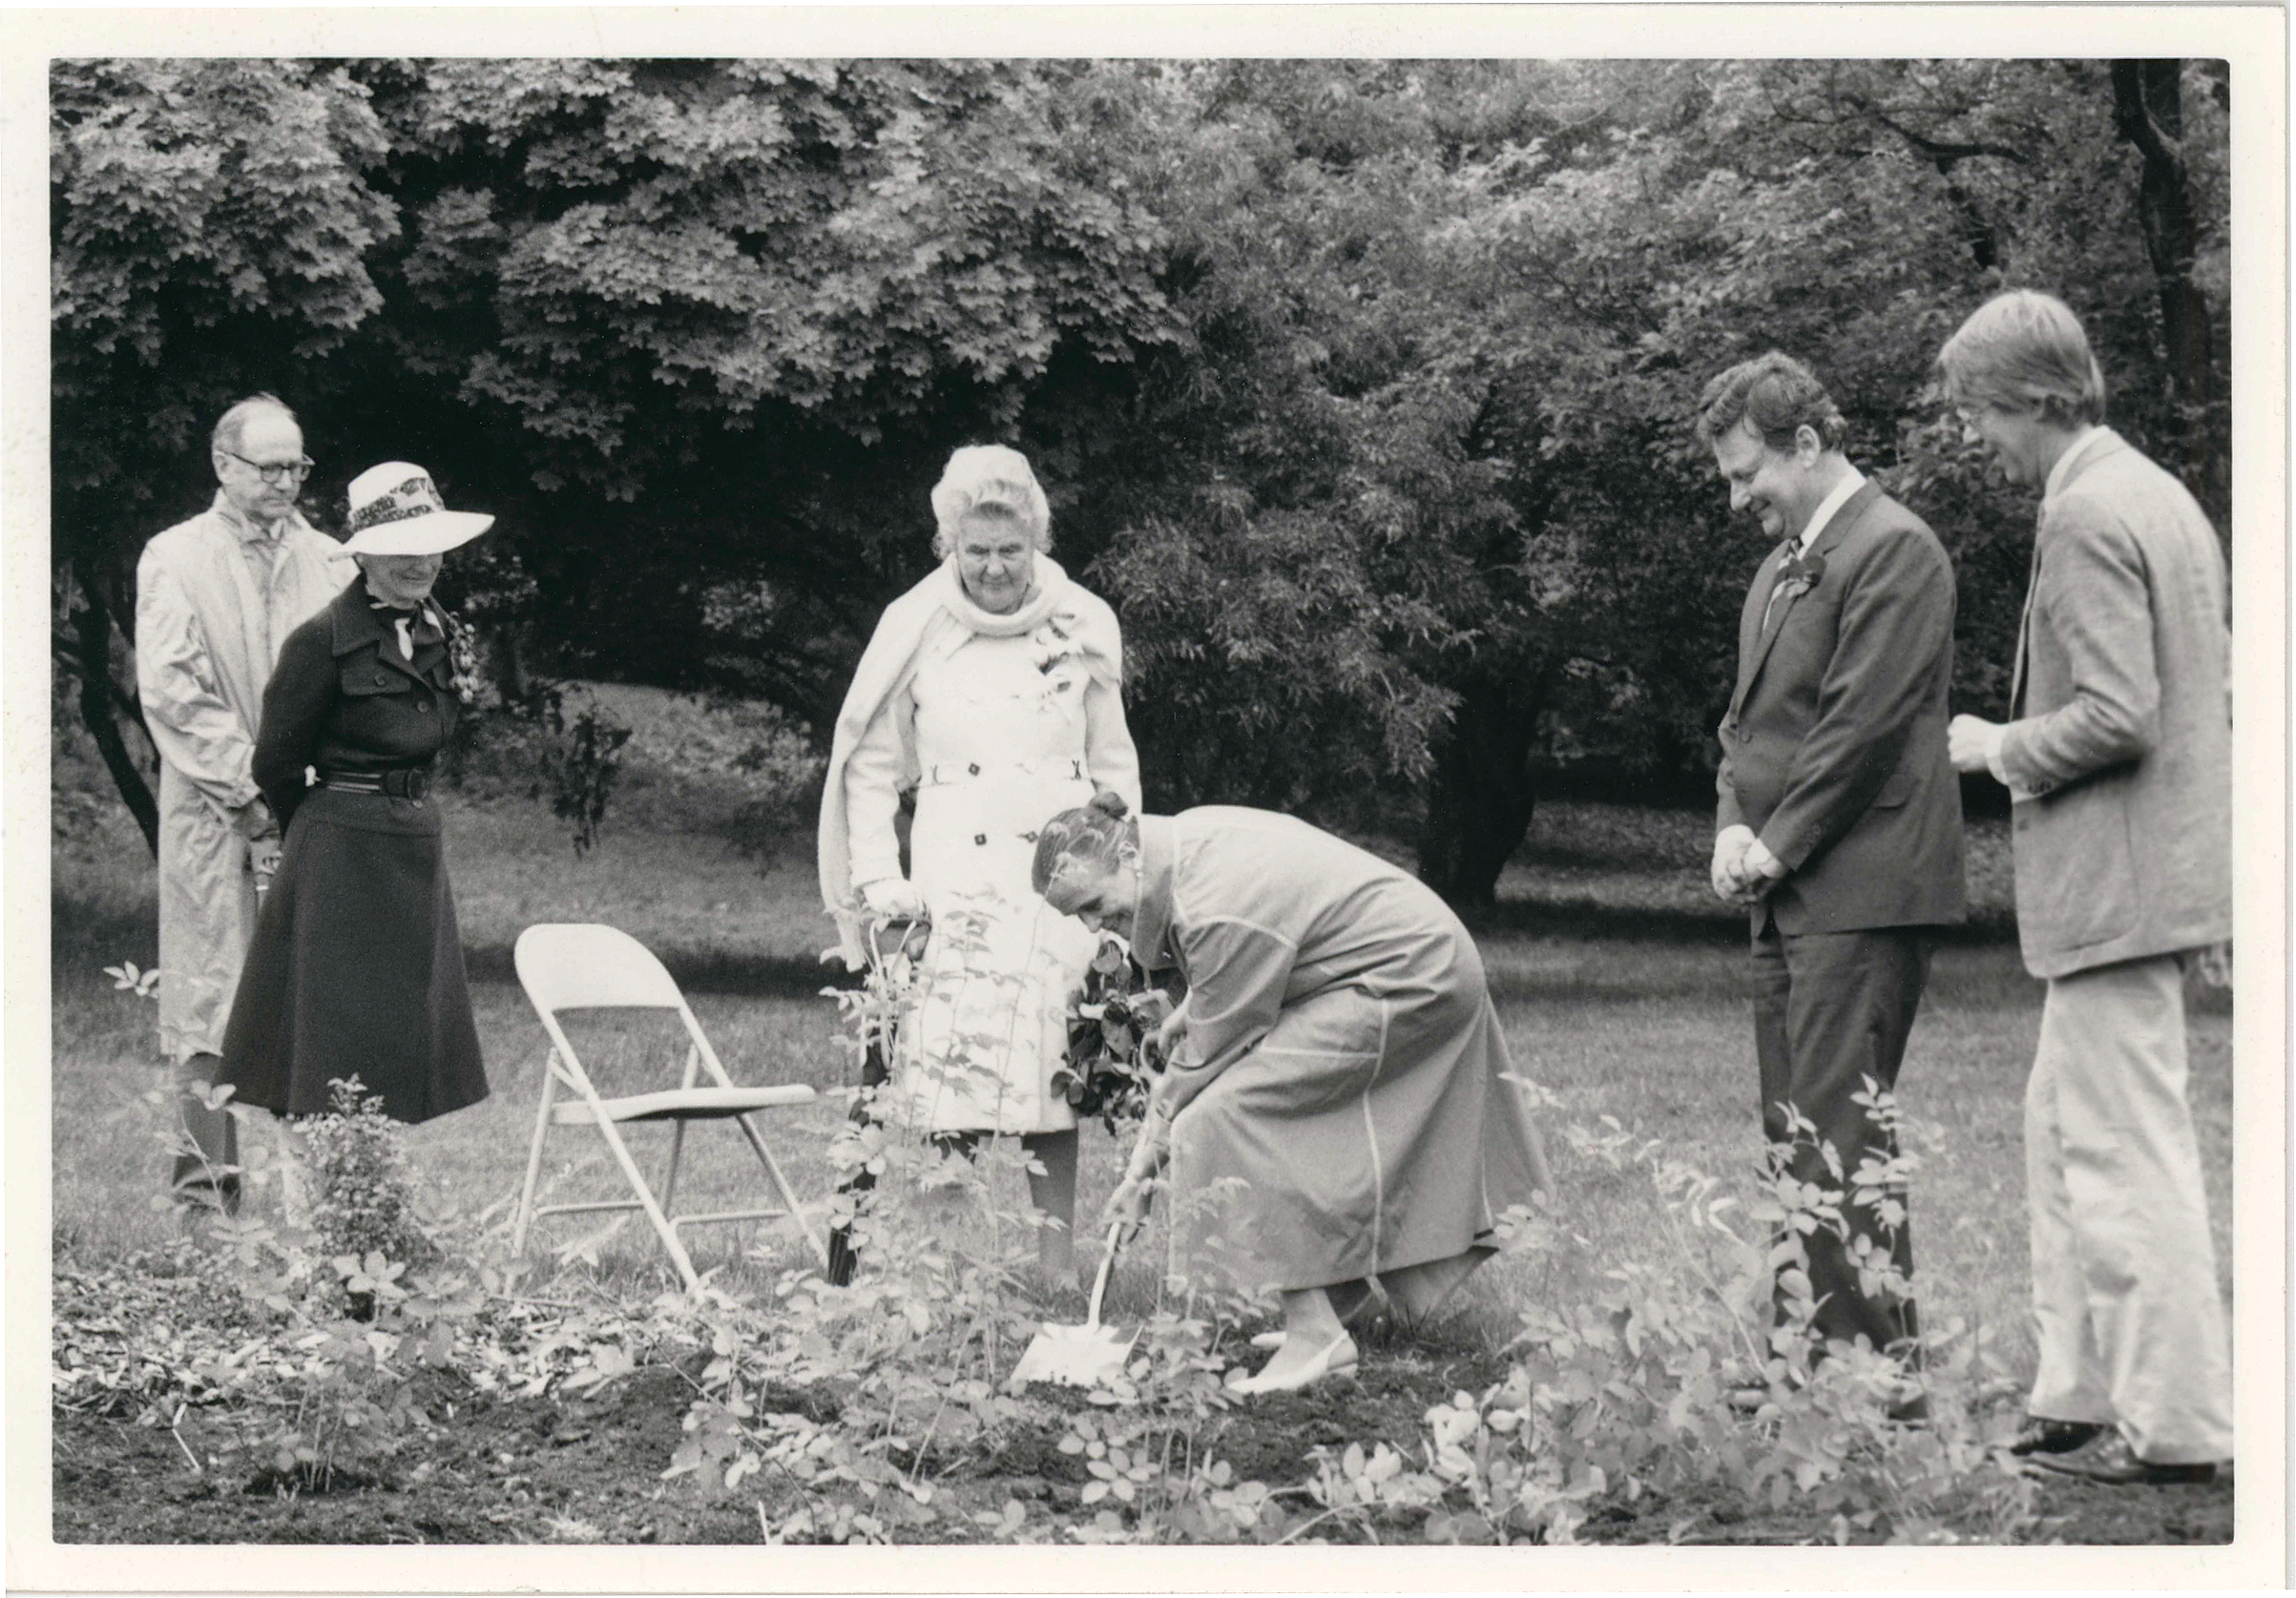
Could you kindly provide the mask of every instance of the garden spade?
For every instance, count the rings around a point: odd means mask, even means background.
[[[1120,1373],[1139,1333],[1124,1334],[1100,1323],[1100,1311],[1123,1222],[1111,1226],[1090,1297],[1087,1322],[1082,1325],[1044,1325],[1022,1354],[1010,1383],[1016,1387],[1040,1380],[1086,1388]]]

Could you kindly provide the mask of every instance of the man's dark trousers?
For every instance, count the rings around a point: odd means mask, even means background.
[[[1842,1214],[1853,1235],[1865,1235],[1888,1251],[1905,1279],[1912,1273],[1909,1219],[1888,1229],[1873,1209],[1852,1204],[1855,1176],[1862,1162],[1895,1158],[1896,1141],[1856,1100],[1869,1079],[1892,1093],[1929,971],[1935,930],[1922,926],[1785,935],[1767,917],[1753,947],[1756,1043],[1764,1132],[1774,1146],[1793,1141],[1785,1104],[1815,1126],[1815,1139],[1832,1146],[1842,1165],[1837,1178],[1807,1132],[1791,1152],[1789,1170],[1801,1181],[1842,1193]],[[1826,1339],[1865,1338],[1878,1350],[1919,1335],[1913,1299],[1862,1289],[1857,1268],[1840,1237],[1823,1225],[1804,1237],[1812,1295],[1818,1301],[1813,1330]]]

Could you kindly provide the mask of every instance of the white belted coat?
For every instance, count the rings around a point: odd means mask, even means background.
[[[886,695],[829,778],[841,783],[854,887],[899,872],[894,820],[903,776],[913,772],[918,789],[910,840],[911,882],[929,906],[933,924],[915,1007],[903,1023],[899,1053],[899,1118],[923,1131],[1051,1131],[1074,1127],[1075,1113],[1050,1084],[1065,1056],[1068,1005],[1097,942],[1076,923],[1052,911],[1029,882],[1035,833],[1046,820],[1109,787],[1139,804],[1138,757],[1123,716],[1114,613],[1039,555],[1039,598],[1014,618],[992,617],[967,604],[947,569],[921,588],[920,599],[938,591],[941,624],[922,628],[901,684]]]

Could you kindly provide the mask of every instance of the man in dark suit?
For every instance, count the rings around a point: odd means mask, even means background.
[[[1750,906],[1757,1053],[1765,1134],[1799,1180],[1840,1192],[1847,1239],[1822,1228],[1805,1238],[1815,1336],[1889,1349],[1917,1338],[1908,1226],[1892,1127],[1869,1112],[1868,1082],[1891,1091],[1927,977],[1935,927],[1965,915],[1962,820],[1957,781],[1946,753],[1955,590],[1949,558],[1928,527],[1862,476],[1842,453],[1845,421],[1809,369],[1774,351],[1721,374],[1702,394],[1697,428],[1729,485],[1733,510],[1752,512],[1778,546],[1761,564],[1743,609],[1736,687],[1722,725],[1713,882],[1721,896]],[[1901,1420],[1918,1418],[1922,1401],[1909,1386],[1896,1407]]]

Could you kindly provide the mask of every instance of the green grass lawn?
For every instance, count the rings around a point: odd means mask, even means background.
[[[1472,1313],[1493,1332],[1532,1295],[1577,1297],[1618,1262],[1665,1256],[1659,1204],[1647,1183],[1574,1155],[1561,1129],[1608,1115],[1706,1170],[1739,1181],[1759,1149],[1750,1021],[1741,989],[1743,923],[1705,890],[1706,818],[1601,805],[1544,808],[1482,931],[1484,956],[1517,1065],[1557,1098],[1545,1126],[1570,1246],[1554,1259],[1502,1259],[1474,1281]],[[448,798],[449,847],[492,1097],[407,1135],[412,1161],[434,1193],[468,1214],[509,1203],[521,1177],[545,1053],[544,1038],[511,975],[510,950],[519,929],[537,921],[606,921],[634,934],[665,959],[737,1081],[843,1085],[852,1069],[818,957],[831,931],[817,909],[807,839],[766,870],[706,832],[652,829],[642,802],[613,813],[601,846],[578,860],[544,805],[517,798],[474,803]],[[1941,949],[1900,1086],[1924,1164],[1912,1193],[1917,1275],[1930,1325],[1960,1318],[1993,1327],[2013,1370],[2029,1370],[2020,1106],[2041,996],[2004,940],[2009,881],[2000,827],[1972,827],[1976,932]],[[115,1255],[170,1239],[178,1222],[153,1200],[163,1170],[152,1007],[100,975],[123,957],[148,966],[155,954],[153,875],[134,828],[117,814],[58,846],[54,862],[53,1174],[56,1240],[85,1257]],[[2221,1259],[2229,1259],[2230,1015],[2220,1007],[2195,1020],[2192,1088]],[[755,1161],[728,1130],[703,1127],[691,1136],[683,1196],[720,1209],[758,1201]],[[841,1109],[827,1098],[767,1124],[801,1194],[825,1190],[824,1148]],[[794,1265],[810,1258],[794,1231],[747,1227],[701,1232],[696,1260],[757,1281],[766,1268],[744,1251]],[[621,1196],[595,1134],[555,1132],[544,1179],[553,1197]],[[599,1246],[599,1270],[614,1281],[672,1280],[642,1224],[630,1223]],[[1094,1124],[1084,1132],[1083,1225],[1113,1186],[1124,1153]],[[1117,1277],[1118,1306],[1150,1297],[1158,1251],[1153,1231]],[[667,1131],[637,1128],[640,1161],[657,1162]],[[1020,1206],[1019,1173],[1004,1169],[1000,1199]],[[546,1235],[563,1242],[596,1223],[574,1220]]]

